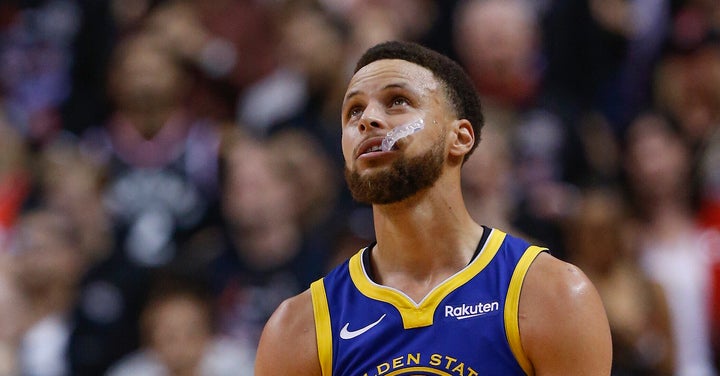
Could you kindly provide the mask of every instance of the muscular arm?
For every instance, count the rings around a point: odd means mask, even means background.
[[[597,291],[589,280],[577,267],[559,260],[542,252],[531,266],[523,284],[519,306],[519,328],[523,348],[534,368],[536,376],[559,376],[563,375],[590,376],[605,376],[610,375],[612,355],[612,347],[609,327],[605,311]]]
[[[321,370],[318,357],[311,296],[309,290],[282,303],[269,320],[265,327],[259,343],[255,367],[255,376],[297,375],[302,376],[321,376]]]

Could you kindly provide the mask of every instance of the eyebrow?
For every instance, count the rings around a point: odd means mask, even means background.
[[[401,83],[390,83],[384,86],[380,91],[384,91],[388,89],[398,88],[403,89],[409,89],[407,84],[403,82],[399,82]],[[345,102],[352,98],[353,97],[361,93],[358,89],[350,91],[345,97],[344,100]]]

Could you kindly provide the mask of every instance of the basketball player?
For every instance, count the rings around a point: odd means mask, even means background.
[[[267,323],[259,345],[256,363],[256,376],[319,375],[446,375],[461,376],[484,375],[610,375],[611,341],[606,314],[595,288],[581,271],[518,238],[475,223],[466,210],[460,188],[461,166],[479,142],[483,119],[476,94],[462,68],[448,58],[420,46],[403,42],[387,42],[369,49],[359,60],[344,99],[342,114],[342,147],[346,165],[346,179],[355,199],[372,204],[377,241],[349,259],[303,293],[284,302]],[[397,141],[392,149],[385,151],[379,146],[390,130],[421,120],[425,128]]]

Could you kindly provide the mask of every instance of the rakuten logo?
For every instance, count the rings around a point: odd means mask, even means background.
[[[459,320],[480,316],[499,310],[499,302],[496,301],[488,303],[479,302],[473,305],[463,304],[460,306],[445,305],[445,317],[453,317]]]

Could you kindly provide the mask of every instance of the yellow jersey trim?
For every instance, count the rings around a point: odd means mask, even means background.
[[[434,313],[442,300],[455,289],[469,281],[486,267],[496,254],[505,238],[506,234],[498,229],[491,229],[491,232],[479,255],[467,266],[434,288],[420,303],[416,303],[405,294],[398,290],[390,287],[379,285],[371,280],[365,270],[362,261],[362,253],[368,249],[363,250],[351,257],[349,264],[349,270],[351,278],[354,284],[361,293],[369,298],[388,303],[394,306],[399,312],[402,318],[404,328],[408,329],[429,326],[433,324]]]
[[[312,283],[310,287],[313,307],[318,355],[323,376],[332,376],[332,335],[329,308],[323,278]]]
[[[531,264],[538,255],[547,249],[534,246],[529,246],[520,259],[512,275],[506,298],[504,313],[506,336],[512,352],[520,365],[527,375],[534,375],[533,367],[526,355],[522,347],[519,328],[519,302],[521,290],[524,279]]]

